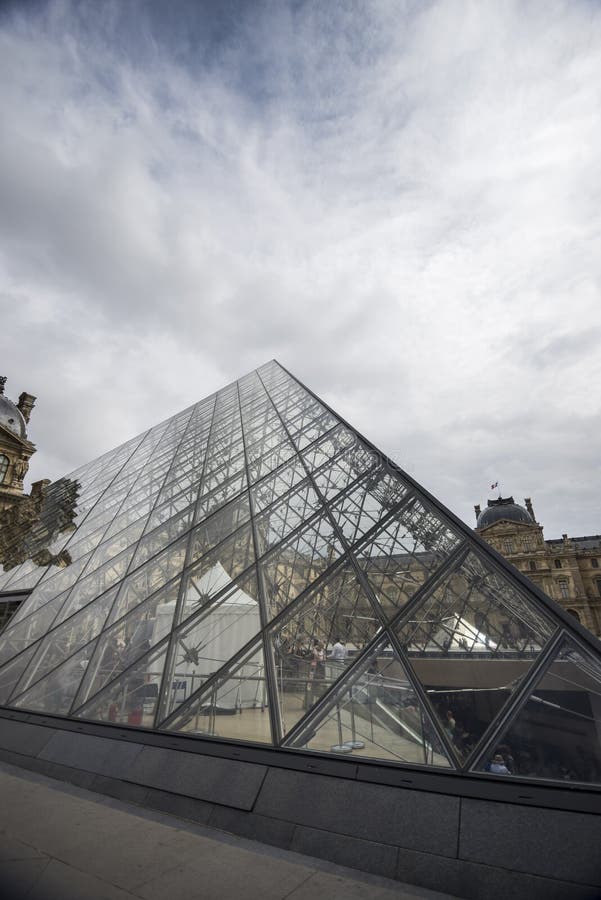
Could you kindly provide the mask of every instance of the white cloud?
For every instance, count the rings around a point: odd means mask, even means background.
[[[33,477],[58,475],[275,356],[383,448],[395,452],[409,471],[466,519],[496,478],[518,498],[531,494],[550,535],[598,531],[599,381],[601,186],[601,11],[586,2],[381,4],[367,5],[253,5],[253,16],[223,17],[182,5],[189,28],[163,27],[164,5],[58,4],[5,16],[0,31],[0,110],[6,126],[0,140],[0,280],[3,327],[0,350],[10,393],[28,389],[40,396],[30,431],[39,447]]]

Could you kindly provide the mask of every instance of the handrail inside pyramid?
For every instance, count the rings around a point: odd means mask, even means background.
[[[62,526],[50,527],[47,553],[32,539],[32,557],[0,572],[0,593],[31,591],[0,637],[0,704],[17,709],[223,741],[232,741],[443,770],[457,775],[508,776],[601,785],[601,660],[598,643],[502,561],[465,526],[273,360],[231,385],[70,474],[64,483],[76,486],[76,507]]]

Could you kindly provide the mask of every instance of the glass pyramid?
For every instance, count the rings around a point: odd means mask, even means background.
[[[8,707],[167,732],[359,758],[493,777],[510,775],[601,784],[601,656],[598,643],[502,561],[469,530],[277,363],[271,362],[57,482],[55,495],[68,497],[69,513],[46,527],[47,545],[35,555],[0,572],[0,593],[31,592],[0,636],[0,703]]]

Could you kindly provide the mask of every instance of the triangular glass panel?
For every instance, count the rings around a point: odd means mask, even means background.
[[[353,757],[400,761],[414,764],[448,768],[451,764],[428,712],[421,701],[401,660],[389,643],[385,639],[367,651],[339,682],[320,709],[302,725],[299,731],[284,743],[292,747]]]
[[[228,538],[250,519],[250,511],[248,495],[245,491],[243,495],[224,506],[196,527],[191,538],[191,561],[197,560]]]
[[[145,519],[140,519],[118,533],[103,541],[93,555],[88,566],[86,574],[91,574],[107,562],[115,560],[121,552],[137,545],[144,529]]]
[[[188,614],[196,605],[195,600],[189,601],[185,597],[183,603],[186,621],[172,636],[172,649],[169,671],[168,682],[177,683],[177,688],[168,693],[162,713],[163,717],[171,714],[178,705],[199,689],[212,675],[218,671],[261,631],[261,619],[257,583],[255,573],[251,572],[232,583],[220,564],[216,562],[216,571],[210,573],[214,583],[219,581],[220,589],[216,597],[191,619]]]
[[[167,645],[164,643],[137,661],[85,705],[79,708],[74,708],[73,714],[78,717],[97,721],[114,722],[140,727],[153,727],[167,651]]]
[[[169,730],[200,735],[270,744],[272,740],[264,659],[261,639],[240,662],[221,674],[183,706],[172,719],[159,727]]]
[[[41,569],[37,564],[32,561],[26,561],[19,566],[14,568],[10,568],[4,567],[4,571],[0,567],[0,591],[4,592],[9,590],[33,588],[48,570]]]
[[[149,534],[160,526],[164,525],[173,518],[177,518],[178,516],[194,506],[195,497],[191,495],[193,492],[183,492],[174,497],[161,498],[160,505],[155,506],[148,517],[146,528],[146,534]]]
[[[291,605],[268,630],[267,635],[273,649],[276,671],[276,685],[284,734],[289,731],[345,673],[349,665],[383,627],[370,601],[365,594],[352,567],[349,563],[339,567],[328,577],[301,599]]]
[[[159,553],[192,527],[194,512],[194,504],[173,516],[160,525],[145,534],[140,540],[132,560],[132,568],[137,568],[149,559]]]
[[[342,531],[347,542],[352,545],[378,524],[391,510],[395,508],[408,492],[408,487],[395,475],[387,471],[382,467],[377,467],[370,472],[330,506],[331,512],[337,524]]]
[[[135,547],[132,546],[115,558],[106,563],[103,567],[88,575],[87,570],[83,577],[73,588],[66,602],[57,619],[57,623],[62,621],[105,593],[110,587],[122,581],[128,569]]]
[[[85,647],[29,689],[12,701],[11,705],[22,708],[61,715],[68,715],[74,698],[85,673],[88,664],[94,650],[95,641]]]
[[[258,553],[262,555],[278,544],[304,521],[310,518],[320,507],[320,501],[309,480],[305,480],[285,496],[282,502],[274,504],[265,512],[260,515],[255,519],[258,548]]]
[[[459,543],[458,535],[436,515],[427,509],[417,498],[413,498],[384,525],[373,532],[354,550],[354,555],[365,574],[386,616],[392,618],[440,566]]]
[[[267,474],[296,456],[296,451],[293,445],[284,432],[281,433],[283,439],[278,442],[276,446],[269,446],[270,442],[266,440],[266,447],[262,448],[255,447],[253,454],[249,459],[249,476],[252,483],[256,482]]]
[[[249,525],[240,529],[231,537],[191,566],[185,571],[183,592],[186,602],[181,608],[175,624],[181,624],[181,616],[193,614],[203,607],[232,581],[253,565],[255,560],[253,534]]]
[[[80,706],[142,657],[153,647],[157,645],[170,633],[179,593],[180,583],[177,579],[132,609],[130,613],[103,632],[97,644],[95,653],[88,667],[76,700],[76,706]]]
[[[508,725],[492,738],[476,769],[495,775],[518,775],[524,777],[601,785],[601,660],[571,640],[566,638],[546,664],[531,690]]]
[[[256,514],[282,499],[289,491],[293,487],[306,478],[306,471],[300,458],[296,457],[289,462],[280,467],[253,486],[251,490],[255,513]]]
[[[110,625],[153,594],[160,588],[182,572],[186,558],[188,538],[184,537],[150,560],[137,570],[133,572],[122,581],[118,597],[109,620]]]
[[[312,472],[332,466],[335,462],[344,460],[348,455],[352,460],[354,448],[357,444],[357,438],[350,429],[342,425],[338,425],[319,440],[307,447],[301,454],[305,463]]]
[[[220,477],[216,486],[211,486],[206,482],[199,496],[195,513],[195,523],[207,518],[218,509],[242,493],[246,487],[246,472],[242,469],[222,481]]]
[[[351,752],[376,759],[445,766],[448,754],[463,771],[477,759],[480,772],[505,739],[516,757],[530,753],[532,777],[595,782],[598,764],[591,721],[598,713],[597,674],[590,674],[601,659],[593,642],[536,589],[500,561],[475,535],[273,360],[248,375],[54,483],[39,523],[24,544],[31,552],[44,536],[44,553],[30,555],[0,575],[2,589],[32,591],[0,635],[0,703],[87,719],[212,734],[222,738],[321,749],[361,741]],[[577,737],[580,756],[567,758],[559,737],[549,734],[544,749],[542,712]],[[543,682],[536,666],[547,660],[562,632],[572,654],[549,665]],[[568,672],[574,689],[558,689],[556,673]],[[61,498],[69,499],[67,520]]]
[[[52,630],[39,644],[35,657],[26,670],[17,687],[15,695],[19,694],[38,681],[61,663],[98,636],[110,611],[116,595],[115,587],[100,598]]]
[[[48,572],[39,583],[34,591],[21,606],[11,621],[11,626],[22,620],[51,600],[54,600],[60,593],[65,597],[67,592],[75,583],[81,575],[89,559],[91,554],[56,572]]]
[[[267,618],[272,619],[333,564],[343,553],[343,548],[328,518],[324,516],[315,518],[262,559],[259,564],[264,576],[266,588]]]
[[[471,552],[431,593],[409,611],[406,618],[395,629],[419,681],[423,686],[441,725],[446,731],[460,758],[466,758],[517,688],[554,632],[554,624],[537,602],[527,597],[499,576]]]
[[[0,641],[0,666],[35,642],[48,632],[66,599],[66,594],[62,594],[45,604],[25,619],[15,624],[9,623],[9,627],[2,633]]]
[[[146,522],[152,508],[153,502],[150,498],[146,498],[132,507],[129,503],[116,517],[105,533],[105,541],[113,536],[118,534],[137,522]]]
[[[37,649],[37,645],[34,645],[29,648],[13,659],[0,669],[0,705],[6,704],[22,674],[32,658]]]
[[[377,468],[379,460],[376,454],[365,448],[360,442],[356,441],[336,457],[330,459],[314,475],[315,481],[322,495],[328,500],[332,500],[360,477]],[[336,439],[334,435],[325,439],[328,444]]]
[[[326,410],[323,414],[313,419],[310,423],[306,424],[298,431],[295,430],[294,423],[291,429],[291,435],[300,451],[301,450],[332,429],[337,423],[336,419]]]

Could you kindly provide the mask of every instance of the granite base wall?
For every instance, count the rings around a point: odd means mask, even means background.
[[[260,753],[261,762],[210,755],[170,741],[168,746],[151,746],[140,735],[121,737],[89,733],[42,720],[42,724],[0,717],[0,760],[98,792],[256,840],[471,900],[493,897],[556,900],[599,900],[601,893],[601,809],[585,812],[485,799],[378,783],[377,770],[371,783],[366,767],[307,762],[304,772],[290,765],[270,764],[269,752]]]

